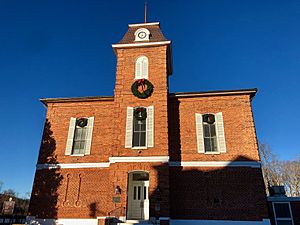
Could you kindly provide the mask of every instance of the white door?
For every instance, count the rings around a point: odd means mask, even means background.
[[[131,180],[129,185],[128,202],[128,219],[143,220],[148,220],[149,218],[149,200],[148,195],[149,181],[135,181]]]

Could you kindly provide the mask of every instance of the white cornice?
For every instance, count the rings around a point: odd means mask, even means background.
[[[117,163],[138,162],[157,162],[168,163],[169,161],[169,156],[151,156],[147,157],[111,157],[109,158],[109,162],[93,163],[68,163],[48,164],[37,164],[36,168],[37,170],[46,169],[61,169],[82,168],[105,168],[109,167],[111,163]]]
[[[133,162],[157,162],[168,163],[169,161],[169,156],[152,156],[148,157],[110,157],[109,160],[110,163],[116,163]]]
[[[72,163],[54,164],[37,164],[36,168],[38,169],[36,170],[47,169],[59,169],[79,168],[105,168],[109,167],[110,163],[109,162],[106,162],[102,163]]]
[[[122,44],[112,44],[112,47],[115,48],[126,48],[135,47],[139,47],[154,46],[167,45],[171,44],[171,41],[162,41],[158,42],[150,42],[138,43]]]
[[[168,163],[170,167],[181,167],[179,166],[186,167],[243,167],[260,168],[261,166],[260,162],[252,161],[195,161],[181,162],[169,161],[169,156],[154,156],[144,157],[110,157],[109,162],[91,163],[70,163],[48,164],[37,164],[36,168],[37,170],[48,169],[61,169],[84,168],[107,168],[113,163],[136,163],[155,162]]]
[[[174,162],[169,162],[169,165],[172,167],[180,166],[185,167],[243,167],[260,168],[261,164],[259,162],[253,161],[198,161],[180,162],[176,162],[172,161]]]
[[[128,24],[128,27],[132,27],[147,26],[152,26],[161,24],[158,22],[152,22],[150,23],[146,23],[132,24]]]

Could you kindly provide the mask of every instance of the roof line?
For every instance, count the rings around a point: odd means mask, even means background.
[[[45,105],[47,105],[47,103],[55,103],[72,102],[80,102],[84,101],[88,102],[95,101],[113,101],[114,99],[114,97],[112,96],[89,96],[85,97],[80,97],[62,98],[41,98],[40,101]]]
[[[251,89],[230,90],[209,91],[199,92],[185,92],[169,93],[169,97],[196,97],[213,96],[232,95],[245,94],[249,94],[251,98],[252,99],[255,95],[257,92],[257,88],[253,88]],[[84,102],[101,101],[112,101],[114,100],[114,96],[88,96],[86,97],[76,97],[48,98],[41,98],[40,101],[45,105],[47,105],[47,103],[54,103],[73,102],[81,102],[86,101]]]
[[[161,23],[157,22],[152,22],[150,23],[144,23],[132,24],[128,24],[128,27],[132,27],[143,26],[149,26],[158,25]]]
[[[157,46],[164,45],[169,44],[167,45],[171,44],[171,41],[162,41],[158,42],[153,42],[139,43],[123,44],[112,44],[112,47],[115,48],[130,47],[137,47],[152,46]]]
[[[184,92],[170,93],[169,96],[172,97],[197,97],[212,96],[231,95],[246,94],[250,94],[251,99],[254,97],[257,92],[257,88],[251,88],[253,89],[249,89],[231,90],[225,90],[213,91],[195,92]]]

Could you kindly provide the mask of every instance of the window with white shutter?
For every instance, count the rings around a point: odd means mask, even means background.
[[[131,107],[127,107],[126,129],[125,142],[125,148],[141,148],[154,147],[154,109],[153,105],[148,107],[137,107],[135,108]]]
[[[148,79],[148,58],[145,56],[141,56],[136,59],[135,68],[135,77],[136,81],[138,79]]]
[[[220,113],[212,114],[202,114],[196,113],[196,128],[197,142],[198,152],[201,153],[212,153],[210,154],[219,153],[226,153],[226,148],[224,128],[222,112],[218,112]]]
[[[216,119],[217,131],[218,148],[218,151],[221,153],[226,153],[226,148],[225,133],[224,128],[223,117],[222,112],[220,112],[215,114]]]
[[[202,114],[196,113],[196,128],[197,144],[198,152],[200,153],[204,153],[205,151],[204,144],[203,133],[203,129]]]
[[[89,155],[91,150],[92,134],[93,131],[94,117],[87,118],[81,117],[83,118],[75,118],[71,117],[70,122],[68,136],[66,148],[65,155]]]
[[[126,122],[126,126],[125,143],[125,148],[131,148],[132,146],[132,141],[133,133],[132,135],[133,125],[133,107],[127,107],[127,113]]]
[[[73,141],[75,129],[76,123],[76,118],[71,117],[70,119],[68,135],[67,140],[65,155],[71,155],[72,153]]]
[[[147,147],[154,147],[154,106],[150,106],[148,107],[147,108]]]

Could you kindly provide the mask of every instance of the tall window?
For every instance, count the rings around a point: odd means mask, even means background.
[[[226,153],[226,149],[225,134],[224,129],[223,116],[222,112],[217,112],[219,113],[211,114],[208,113],[204,114],[196,113],[196,129],[197,145],[198,153],[206,153],[210,154],[211,153],[213,154]]]
[[[146,147],[146,120],[147,110],[148,109],[140,107],[142,108],[136,108],[134,109],[133,124],[133,133],[132,146],[135,147]]]
[[[140,147],[143,149],[150,147],[154,147],[154,108],[153,106],[143,107],[140,106],[136,107],[127,107],[126,123],[125,140],[125,148],[136,148],[136,149]]]
[[[135,79],[148,79],[148,58],[145,56],[141,56],[136,59],[135,68]]]
[[[72,154],[83,154],[85,153],[85,149],[87,134],[87,125],[88,119],[86,118],[78,118],[80,119],[76,119],[76,125],[74,133],[73,145]]]
[[[205,152],[216,152],[218,151],[217,144],[216,127],[215,120],[215,116],[212,114],[204,114],[203,117],[203,124],[204,136],[204,140]]]
[[[83,117],[77,118],[71,117],[70,119],[68,135],[66,145],[65,155],[90,155],[91,150],[92,138],[94,119],[94,117]]]

